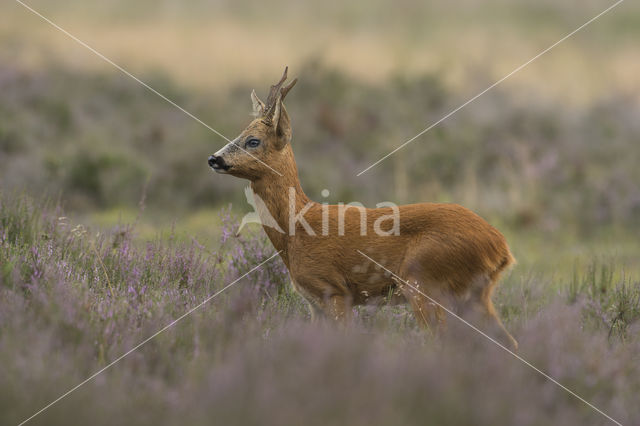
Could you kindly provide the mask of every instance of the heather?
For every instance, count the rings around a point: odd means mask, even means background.
[[[284,265],[276,257],[33,420],[33,424],[177,424],[357,424],[606,424],[606,419],[471,330],[452,321],[449,336],[439,339],[419,331],[405,307],[356,309],[353,323],[344,328],[311,323],[304,302],[290,290]],[[25,197],[3,195],[0,204],[0,383],[0,410],[3,424],[15,424],[165,326],[274,253],[261,232],[236,233],[239,220],[223,210],[220,242],[213,250],[197,242],[180,242],[167,238],[145,241],[136,236],[135,223],[106,230],[89,229],[73,223],[56,204],[42,204]],[[499,292],[498,304],[521,346],[519,354],[622,423],[635,424],[640,418],[634,395],[640,390],[639,352],[640,296],[638,277],[621,275],[614,265],[597,262],[576,272],[560,291],[549,291],[548,277],[530,278],[514,271]]]

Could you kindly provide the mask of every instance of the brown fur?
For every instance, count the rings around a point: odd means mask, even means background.
[[[361,235],[360,211],[354,207],[346,208],[343,235],[338,235],[338,212],[341,207],[334,205],[328,207],[328,235],[322,235],[323,205],[310,201],[301,188],[291,144],[291,124],[282,100],[292,85],[284,90],[280,88],[286,76],[277,85],[273,86],[266,106],[253,95],[257,116],[232,144],[238,145],[220,150],[226,170],[216,170],[251,180],[251,188],[265,203],[270,213],[285,234],[266,226],[265,231],[289,270],[294,286],[310,303],[314,314],[323,314],[338,321],[347,319],[353,305],[383,300],[393,302],[410,302],[419,324],[434,329],[444,322],[444,311],[419,292],[424,293],[442,305],[464,316],[472,315],[484,321],[485,328],[504,343],[516,348],[517,343],[504,328],[491,302],[491,294],[502,272],[515,261],[502,234],[476,214],[459,205],[426,203],[399,206],[400,235],[381,236],[374,233],[373,224],[379,216],[391,214],[391,208],[366,209],[366,235]],[[296,214],[308,203],[313,203],[303,217],[317,235],[309,235],[299,222],[293,235],[289,234],[289,217],[288,192],[290,187],[296,190]],[[358,249],[401,278],[419,287],[420,292],[414,291],[363,256]],[[262,143],[255,149],[241,149],[249,138],[258,138]],[[384,231],[392,227],[390,220],[382,223]]]

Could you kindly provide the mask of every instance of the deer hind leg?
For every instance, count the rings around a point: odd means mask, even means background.
[[[393,278],[402,293],[411,306],[418,325],[435,335],[439,335],[444,331],[446,313],[442,306],[447,306],[446,299],[441,292],[434,287],[426,286],[418,281],[411,278],[405,281],[395,278]]]
[[[470,320],[472,324],[480,326],[480,328],[487,331],[489,335],[511,350],[517,350],[518,346],[517,342],[505,328],[496,311],[492,302],[491,298],[494,287],[497,283],[497,279],[490,279],[486,276],[473,282],[466,299],[460,303],[460,307],[459,311],[462,316]]]

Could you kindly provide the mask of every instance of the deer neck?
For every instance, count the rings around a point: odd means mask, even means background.
[[[286,150],[283,154],[284,161],[274,167],[282,176],[275,173],[270,173],[265,177],[251,182],[251,186],[254,193],[264,202],[266,209],[259,209],[258,213],[262,221],[264,230],[276,249],[282,251],[283,258],[287,264],[287,250],[290,239],[289,230],[290,216],[293,211],[295,215],[311,202],[302,189],[298,175],[297,166],[290,145],[282,149]],[[276,222],[280,230],[267,225],[273,220]]]

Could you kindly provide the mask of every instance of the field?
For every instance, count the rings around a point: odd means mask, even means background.
[[[250,210],[242,191],[248,182],[212,174],[205,162],[225,141],[58,31],[19,4],[10,2],[0,18],[0,405],[0,424],[18,424],[112,362],[117,362],[32,419],[28,424],[164,424],[455,425],[640,424],[640,167],[640,61],[638,40],[640,6],[625,2],[360,177],[359,172],[610,5],[601,1],[534,2],[497,0],[424,3],[404,0],[395,8],[383,2],[239,2],[47,2],[36,0],[29,4],[230,138],[250,120],[250,89],[262,96],[287,64],[300,81],[287,98],[302,186],[311,198],[335,202],[456,202],[476,211],[504,233],[518,262],[496,290],[495,304],[529,366],[452,317],[447,335],[440,338],[420,330],[406,306],[358,307],[347,327],[311,322],[307,305],[291,288],[287,271],[259,225],[249,225],[237,234],[242,216]],[[577,394],[584,402],[533,369],[532,365]]]
[[[33,420],[33,424],[95,423],[99,424],[294,424],[302,419],[309,424],[424,424],[426,418],[431,424],[606,424],[602,416],[470,329],[452,324],[450,336],[439,340],[419,330],[404,306],[378,310],[368,307],[357,310],[353,323],[345,329],[308,323],[308,310],[300,298],[289,289],[285,266],[276,257],[221,294]],[[179,243],[172,236],[136,245],[134,226],[122,226],[99,235],[68,221],[54,205],[44,210],[23,199],[2,199],[0,213],[3,230],[0,241],[2,335],[0,411],[6,424],[17,423],[208,298],[274,253],[263,236],[235,237],[237,219],[224,214],[220,248],[214,253],[196,241]],[[622,423],[634,424],[640,416],[635,399],[640,386],[639,364],[640,282],[624,274],[613,261],[576,268],[569,280],[519,272],[510,275],[499,292],[498,305],[509,329],[520,339],[520,355]]]

